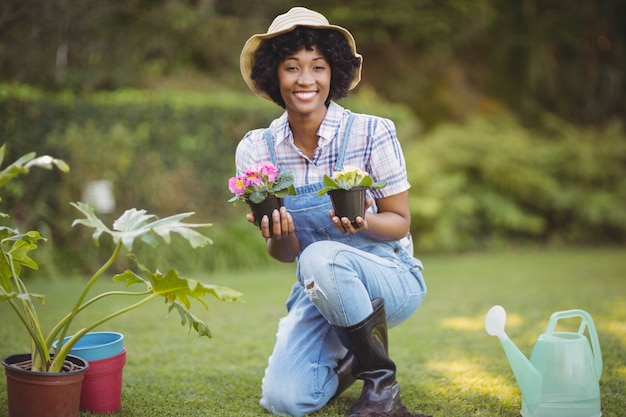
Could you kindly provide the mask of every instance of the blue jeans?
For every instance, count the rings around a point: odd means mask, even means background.
[[[274,350],[269,360],[262,383],[261,405],[272,413],[280,415],[302,416],[311,413],[325,405],[337,391],[338,377],[335,371],[338,361],[348,353],[332,329],[332,325],[344,327],[361,322],[373,312],[371,300],[380,297],[384,298],[389,328],[397,325],[410,317],[424,299],[426,292],[421,263],[403,250],[397,242],[383,243],[360,249],[341,242],[322,240],[309,244],[299,256],[296,282],[286,303],[288,314],[280,321]]]

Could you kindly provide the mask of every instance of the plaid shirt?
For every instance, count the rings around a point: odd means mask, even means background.
[[[375,181],[386,181],[387,185],[381,190],[370,190],[373,198],[382,198],[397,194],[409,189],[404,159],[401,147],[396,135],[395,126],[391,120],[369,115],[355,114],[345,158],[344,165],[357,167],[369,173]],[[332,101],[326,115],[317,133],[319,137],[318,146],[312,158],[307,157],[294,143],[293,135],[290,129],[286,112],[271,123],[269,128],[274,138],[276,153],[281,170],[290,170],[294,175],[296,187],[321,182],[324,174],[331,175],[334,170],[345,125],[350,112]],[[236,165],[238,175],[254,163],[271,161],[263,134],[264,129],[256,129],[247,133],[238,145],[236,153]]]

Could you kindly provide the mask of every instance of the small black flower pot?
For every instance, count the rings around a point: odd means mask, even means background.
[[[248,202],[248,206],[249,205],[254,215],[255,219],[255,224],[261,229],[261,221],[264,215],[267,215],[269,219],[269,225],[270,231],[273,227],[272,214],[273,210],[278,209],[283,206],[283,199],[272,196],[268,196],[267,198],[260,203],[256,203]]]
[[[355,187],[348,190],[339,189],[337,190],[330,190],[329,193],[334,209],[336,216],[340,218],[346,217],[350,219],[353,226],[358,227],[355,221],[357,216],[365,217],[365,200],[367,187]]]

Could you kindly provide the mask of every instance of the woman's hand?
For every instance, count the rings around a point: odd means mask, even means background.
[[[337,230],[343,234],[352,234],[356,233],[360,230],[364,231],[368,229],[368,224],[366,220],[362,216],[357,216],[355,220],[356,226],[352,224],[351,220],[349,218],[345,217],[340,218],[336,216],[334,210],[329,210],[329,216],[331,221]],[[366,210],[373,205],[373,201],[369,198],[365,198],[365,204]]]
[[[267,248],[270,255],[276,259],[283,262],[293,262],[299,251],[299,242],[295,234],[295,229],[293,219],[291,215],[284,206],[277,210],[272,211],[272,228],[269,227],[269,219],[267,215],[263,216],[260,223],[260,228],[262,236],[267,240]],[[247,220],[254,224],[256,220],[252,212],[247,215]]]
[[[367,197],[366,202],[366,219],[359,216],[355,219],[357,227],[353,226],[348,218],[339,219],[332,210],[329,212],[330,218],[334,226],[343,234],[350,233],[362,232],[373,238],[380,240],[395,240],[400,239],[407,235],[410,229],[410,213],[408,201],[408,191],[384,198],[376,200],[377,213],[367,211],[367,208],[371,207],[373,201]]]
[[[279,209],[275,209],[272,213],[272,228],[269,227],[269,219],[267,215],[263,216],[260,222],[260,230],[264,238],[269,239],[269,238],[280,239],[294,233],[294,223],[291,215],[284,206]],[[255,224],[255,218],[253,213],[247,213],[247,220],[251,223]]]

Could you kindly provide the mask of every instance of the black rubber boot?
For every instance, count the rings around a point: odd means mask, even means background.
[[[391,413],[395,411],[401,406],[400,387],[395,378],[396,369],[395,364],[388,356],[388,343],[387,324],[383,298],[379,298],[372,301],[374,312],[359,324],[343,328],[339,327],[334,327],[342,343],[354,356],[352,371],[353,376],[364,381],[362,392],[360,397],[350,409],[347,415],[351,417],[361,416],[370,413]]]
[[[356,380],[352,373],[352,369],[354,360],[354,356],[349,350],[344,358],[338,362],[337,366],[335,369],[339,377],[339,383],[336,391],[332,398],[335,399],[351,386]]]

